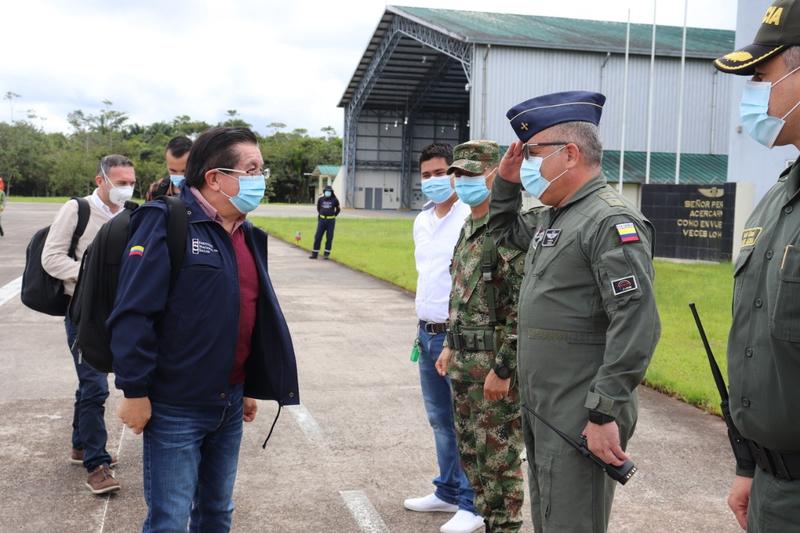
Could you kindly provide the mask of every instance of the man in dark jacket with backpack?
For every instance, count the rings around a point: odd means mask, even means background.
[[[130,236],[121,267],[115,306],[108,321],[116,384],[125,396],[117,412],[123,421],[137,434],[143,431],[144,493],[149,510],[142,531],[206,531],[229,531],[233,509],[232,498],[243,424],[256,418],[256,399],[275,400],[281,405],[299,404],[296,364],[291,338],[267,272],[266,235],[246,221],[244,216],[258,205],[264,193],[263,160],[254,134],[246,128],[211,128],[196,140],[190,155],[180,196],[185,205],[188,222],[185,256],[178,274],[172,279],[167,241],[168,207],[160,202],[147,203],[133,213],[130,224]]]

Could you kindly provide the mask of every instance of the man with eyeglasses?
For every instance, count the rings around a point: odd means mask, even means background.
[[[63,281],[65,295],[72,297],[80,271],[81,261],[85,252],[102,226],[122,211],[124,205],[132,196],[136,179],[134,166],[131,160],[122,155],[110,154],[100,159],[94,179],[96,187],[90,195],[76,201],[70,200],[61,207],[49,230],[42,252],[41,260],[43,269],[55,278]],[[69,459],[72,464],[83,465],[89,473],[85,484],[93,494],[100,495],[120,490],[121,486],[111,470],[118,459],[107,451],[107,432],[105,422],[105,402],[108,396],[108,375],[95,369],[81,358],[80,351],[76,345],[77,329],[69,317],[65,317],[65,327],[68,347],[72,355],[78,381],[75,398],[72,426],[72,444]]]
[[[188,217],[186,252],[178,275],[172,280],[167,238],[167,206],[161,202],[148,202],[131,215],[130,236],[121,266],[115,306],[108,320],[116,386],[125,393],[117,414],[135,434],[144,432],[143,451],[144,495],[149,510],[142,531],[229,531],[233,509],[232,497],[244,424],[256,419],[257,399],[277,401],[281,405],[299,404],[296,362],[291,338],[267,271],[267,235],[246,220],[246,214],[258,206],[265,192],[263,161],[254,133],[245,128],[213,128],[203,133],[194,144],[186,166],[186,181],[179,192]]]
[[[661,331],[653,291],[653,227],[639,212],[606,183],[601,171],[602,149],[597,129],[606,97],[597,93],[573,91],[539,96],[515,106],[506,114],[519,140],[513,143],[502,160],[492,194],[489,229],[498,233],[499,242],[528,250],[518,308],[518,369],[534,529],[539,533],[604,532],[607,528],[616,483],[531,414],[530,408],[569,436],[585,435],[588,448],[603,461],[619,466],[628,458],[625,450],[637,420],[637,387],[643,378]],[[548,208],[527,216],[519,216],[522,186]]]

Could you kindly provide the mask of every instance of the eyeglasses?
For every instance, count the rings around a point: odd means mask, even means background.
[[[523,158],[526,160],[532,157],[537,157],[533,154],[531,154],[530,150],[538,147],[549,146],[561,146],[565,145],[570,144],[570,142],[558,141],[553,142],[531,143],[523,143]]]
[[[246,176],[257,176],[261,175],[264,176],[265,180],[269,178],[270,174],[270,169],[266,167],[262,167],[250,171],[246,171],[238,169],[222,168],[217,168],[213,170],[222,171],[223,173],[232,172],[238,173]],[[239,179],[234,176],[230,176],[236,179]]]

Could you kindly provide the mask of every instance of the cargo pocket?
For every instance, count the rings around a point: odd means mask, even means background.
[[[784,250],[779,272],[779,281],[774,309],[770,322],[771,334],[778,339],[793,342],[800,342],[800,248],[789,244]]]

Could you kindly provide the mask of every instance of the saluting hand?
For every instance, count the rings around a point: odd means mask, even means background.
[[[620,444],[619,429],[617,423],[614,421],[601,425],[588,422],[582,433],[586,437],[588,449],[595,455],[605,462],[617,466],[621,466],[629,457],[622,449]]]
[[[511,377],[504,379],[500,378],[492,369],[487,375],[484,384],[484,398],[488,401],[496,401],[501,399],[508,395],[510,387]]]
[[[498,169],[498,174],[506,181],[514,183],[520,183],[520,169],[523,159],[523,143],[520,141],[514,141],[509,147],[501,160]]]
[[[447,371],[452,355],[452,353],[449,347],[444,347],[441,352],[435,364],[435,367],[440,376],[444,377],[447,375]]]

